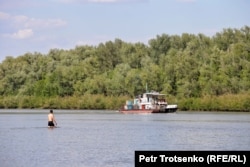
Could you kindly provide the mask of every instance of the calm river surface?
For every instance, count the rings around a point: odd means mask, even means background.
[[[250,150],[250,113],[232,113],[210,112],[180,112],[167,114],[124,115],[114,111],[91,111],[69,110],[54,110],[55,116],[58,123],[58,128],[51,129],[47,128],[47,115],[50,110],[0,110],[0,161],[1,167],[27,167],[31,166],[42,167],[48,166],[59,167],[69,166],[70,167],[78,166],[89,167],[130,167],[134,166],[134,150],[222,150]]]

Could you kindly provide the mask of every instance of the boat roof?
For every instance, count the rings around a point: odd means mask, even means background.
[[[148,95],[159,96],[165,96],[165,94],[161,94],[158,92],[151,92],[147,93],[144,94]]]

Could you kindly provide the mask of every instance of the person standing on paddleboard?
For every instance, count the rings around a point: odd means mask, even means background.
[[[48,115],[48,127],[55,127],[53,126],[57,125],[57,123],[54,116],[53,111],[54,110],[50,110],[50,113]],[[54,125],[54,123],[55,123],[55,124]]]

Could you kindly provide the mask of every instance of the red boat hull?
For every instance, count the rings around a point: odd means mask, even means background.
[[[152,113],[167,113],[176,112],[177,108],[176,109],[172,109],[163,111],[162,110],[154,109],[156,110],[150,109],[133,109],[127,110],[125,109],[121,109],[120,112],[126,114],[137,114]]]
[[[135,110],[137,109],[134,109],[130,110],[120,110],[121,113],[128,114],[136,114],[151,113],[157,113],[160,111],[149,109],[141,109]]]

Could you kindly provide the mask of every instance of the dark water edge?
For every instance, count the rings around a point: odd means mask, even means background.
[[[119,113],[119,110],[100,109],[56,109],[50,108],[52,109],[59,114],[68,114],[83,113],[81,114],[87,113],[91,113],[95,114],[97,113],[104,114],[108,114]],[[0,114],[42,114],[47,112],[48,113],[50,109],[31,109],[19,108],[15,108],[13,109],[0,109]],[[229,113],[233,114],[237,113],[239,114],[243,113],[250,114],[250,111],[242,110],[202,110],[177,110],[176,113]],[[152,113],[155,114],[171,114],[169,113]]]
[[[137,150],[250,150],[250,114],[242,112],[232,112],[228,113],[222,112],[187,112],[177,111],[176,113],[164,114],[139,114],[125,115],[112,110],[54,110],[59,127],[53,129],[47,128],[47,115],[50,110],[16,110],[0,110],[0,157],[1,167],[30,166],[75,166],[98,167],[127,167],[134,166],[134,151]]]

